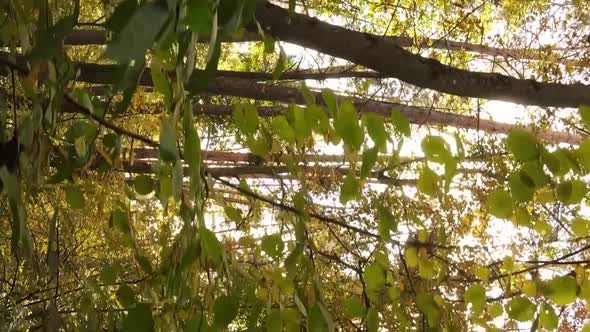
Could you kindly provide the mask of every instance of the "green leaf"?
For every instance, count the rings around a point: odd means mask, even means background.
[[[557,316],[552,306],[548,304],[543,304],[540,311],[539,316],[539,327],[545,329],[549,330],[553,330],[557,328],[559,321]]]
[[[283,323],[281,317],[281,311],[278,309],[271,309],[267,317],[266,324],[266,328],[267,332],[282,332],[283,330]]]
[[[315,96],[314,96],[310,90],[306,85],[304,81],[301,82],[300,88],[302,95],[305,101],[307,106],[310,107],[316,104]]]
[[[363,275],[366,285],[368,291],[377,291],[385,287],[386,279],[386,274],[382,266],[376,262],[366,266]]]
[[[428,280],[429,279],[433,279],[435,278],[437,273],[435,269],[434,270],[434,265],[432,261],[424,257],[418,257],[418,274],[423,278]]]
[[[506,143],[507,150],[518,160],[524,162],[535,160],[539,155],[539,151],[537,146],[537,142],[534,136],[527,130],[522,128],[518,128],[510,131],[507,138]]]
[[[167,117],[162,119],[160,130],[159,146],[160,156],[163,161],[168,162],[174,162],[178,159],[177,142],[177,132],[176,127],[171,117]]]
[[[411,130],[409,122],[405,116],[397,109],[392,109],[391,114],[391,121],[396,132],[407,137],[411,136]]]
[[[487,199],[487,207],[489,212],[494,216],[498,218],[502,218],[507,219],[511,217],[513,213],[513,202],[511,197],[509,193],[502,190],[498,189],[492,192],[491,192]]]
[[[374,147],[370,149],[365,149],[362,156],[361,177],[362,179],[366,179],[371,173],[371,171],[373,167],[377,161],[378,157],[378,151],[377,147]]]
[[[434,327],[438,325],[440,321],[441,316],[441,312],[432,295],[424,292],[419,292],[416,297],[416,304],[419,310],[423,312],[427,319],[428,323],[430,327]]]
[[[217,238],[215,234],[209,230],[201,227],[200,232],[200,238],[201,244],[203,251],[204,256],[207,257],[217,264],[221,262],[223,251],[223,246]]]
[[[414,268],[418,266],[419,262],[417,251],[415,247],[407,247],[405,251],[405,257],[406,265],[410,268]]]
[[[564,306],[569,304],[575,301],[577,296],[577,290],[578,286],[576,281],[573,277],[567,276],[559,276],[561,277],[556,277],[545,283],[543,289],[546,296],[558,305]]]
[[[272,130],[274,134],[281,138],[290,144],[295,144],[295,133],[293,129],[288,122],[286,117],[281,115],[281,116],[274,117],[271,123]]]
[[[532,179],[523,172],[521,170],[510,175],[509,180],[509,185],[512,196],[516,201],[523,202],[527,202],[533,199],[535,189],[535,185]]]
[[[229,220],[230,220],[236,223],[241,223],[243,220],[241,212],[236,208],[232,206],[228,205],[224,206],[224,211]]]
[[[264,45],[264,53],[266,54],[270,54],[274,52],[275,51],[275,47],[276,41],[273,37],[265,33],[263,41]]]
[[[494,303],[494,304],[489,305],[487,310],[489,315],[492,317],[490,318],[495,318],[500,316],[502,315],[504,311],[503,306],[499,303]]]
[[[154,330],[154,322],[151,309],[149,305],[144,303],[139,303],[132,307],[129,311],[123,322],[123,330],[131,332],[148,332]]]
[[[363,113],[363,124],[364,122],[366,127],[369,135],[374,142],[378,150],[383,152],[386,151],[386,146],[387,142],[390,138],[385,129],[384,120],[383,118],[373,113]]]
[[[67,186],[65,190],[66,200],[66,201],[70,206],[71,208],[76,209],[80,209],[84,208],[85,204],[85,200],[84,195],[80,190],[72,186]]]
[[[112,211],[111,216],[111,220],[113,225],[125,234],[129,234],[131,230],[130,227],[129,222],[128,215],[127,211],[124,210],[119,208],[117,208]]]
[[[588,130],[589,128],[590,130],[590,105],[582,104],[580,105],[579,106],[579,111],[582,121]]]
[[[590,323],[586,323],[583,327],[581,331],[579,332],[590,332]]]
[[[359,200],[361,197],[361,192],[360,183],[357,177],[353,175],[348,175],[344,180],[341,187],[340,198],[340,202],[343,204],[351,200]]]
[[[359,151],[364,139],[364,133],[359,124],[357,113],[353,106],[350,102],[346,101],[341,103],[339,112],[337,117],[334,121],[334,127],[337,134],[341,137],[345,143],[355,151]]]
[[[510,318],[521,322],[530,321],[534,319],[536,309],[534,304],[529,300],[525,297],[517,297],[509,301],[506,308],[507,313]]]
[[[211,14],[209,8],[209,0],[190,0],[187,4],[187,8],[186,21],[187,25],[195,32],[200,33],[206,33],[211,31],[212,27],[212,19]]]
[[[580,180],[572,180],[568,181],[565,181],[559,184],[556,190],[556,196],[562,203],[567,204],[575,204],[579,203],[583,199],[587,192],[587,188],[586,183]]]
[[[366,319],[367,327],[367,332],[378,332],[379,328],[379,316],[377,310],[374,310],[376,309],[372,307],[368,310]]]
[[[450,159],[452,159],[452,156],[450,152],[448,143],[440,136],[427,135],[423,139],[421,143],[421,147],[423,152],[427,159],[438,163],[445,164]]]
[[[432,196],[436,196],[440,190],[439,183],[440,177],[433,171],[429,167],[424,167],[421,171],[419,177],[417,185],[419,191],[427,195]]]
[[[579,217],[577,217],[573,219],[572,224],[572,230],[575,236],[580,237],[584,237],[589,235],[590,233],[590,221],[587,220]]]
[[[361,300],[355,297],[354,297],[344,300],[343,305],[343,313],[347,318],[351,319],[363,317],[365,315],[366,309],[364,305]]]
[[[483,311],[485,307],[486,301],[486,291],[484,287],[480,284],[472,284],[466,291],[464,295],[465,301],[466,303],[470,303],[472,305],[472,309],[475,316],[479,316]]]
[[[217,298],[213,306],[214,320],[214,324],[219,327],[224,328],[228,326],[234,319],[237,316],[239,307],[238,301],[232,296],[222,295]]]
[[[124,308],[129,308],[133,306],[136,302],[135,294],[131,288],[128,285],[124,284],[117,289],[116,295],[118,300]]]
[[[580,143],[579,148],[577,152],[579,159],[581,163],[587,171],[590,171],[590,138],[586,138]]]
[[[318,303],[314,303],[309,309],[308,316],[308,331],[319,332],[327,332],[329,331],[327,322],[321,309]]]
[[[148,48],[152,46],[158,34],[164,25],[168,18],[168,12],[166,8],[154,3],[149,3],[142,6],[134,12],[133,16],[127,20],[123,28],[107,46],[104,56],[121,63],[125,63],[134,60],[143,59]]]
[[[282,46],[279,43],[279,57],[272,73],[272,79],[274,80],[278,80],[283,72],[285,71],[287,57],[285,52]]]
[[[533,162],[527,162],[523,165],[522,169],[522,173],[530,179],[531,179],[536,189],[537,188],[541,188],[545,186],[548,182],[548,177],[545,173],[542,166],[537,160]]]
[[[107,285],[111,285],[115,283],[116,281],[116,270],[110,265],[105,265],[101,270],[100,275],[100,279],[103,284]]]
[[[236,124],[243,134],[254,134],[258,130],[259,124],[259,116],[256,108],[254,105],[246,103],[244,104],[236,104],[234,107],[233,117]]]
[[[172,104],[172,93],[169,80],[168,79],[167,74],[163,69],[160,62],[157,58],[154,58],[151,63],[151,70],[150,72],[155,91],[163,95],[164,97],[166,108],[169,109]]]
[[[124,0],[116,7],[113,13],[105,22],[104,27],[116,33],[120,32],[125,25],[125,24],[129,19],[129,17],[132,17],[138,6],[138,0]]]
[[[135,177],[133,183],[134,183],[134,187],[137,193],[141,195],[147,195],[151,193],[154,189],[155,181],[150,177],[146,175],[140,175]]]
[[[60,20],[53,26],[46,30],[41,30],[37,37],[35,46],[31,51],[29,55],[29,60],[32,62],[36,62],[51,58],[58,50],[65,36],[72,31],[76,23],[76,17],[72,16],[66,16]]]
[[[378,231],[383,242],[387,242],[391,239],[390,232],[396,232],[398,225],[398,221],[395,217],[390,210],[382,205],[377,206],[377,214],[376,212],[378,227]]]
[[[328,89],[322,89],[321,93],[323,98],[324,102],[328,108],[329,111],[333,118],[337,117],[338,112],[338,108],[336,98],[332,90]]]
[[[282,255],[284,248],[284,243],[280,234],[276,233],[278,234],[273,234],[264,236],[261,241],[261,247],[264,252],[271,257],[276,258],[280,257]]]

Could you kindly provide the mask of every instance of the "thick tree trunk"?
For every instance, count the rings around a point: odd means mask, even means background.
[[[547,61],[567,65],[577,66],[585,64],[579,61],[560,57],[549,60],[540,56],[545,52],[541,49],[516,49],[496,47],[464,42],[455,41],[446,39],[434,39],[426,38],[417,43],[414,38],[406,36],[387,36],[369,35],[374,38],[382,40],[404,48],[415,47],[422,49],[435,49],[451,51],[465,51],[478,54],[495,57],[503,57],[508,59],[523,60]],[[89,30],[81,29],[79,30],[74,30],[65,36],[64,45],[76,46],[91,45],[102,45],[107,43],[107,32],[104,30]],[[224,36],[222,40],[225,42],[251,42],[262,41],[262,37],[256,32],[250,31],[246,31],[242,35],[228,36]],[[209,42],[208,36],[202,36],[197,40],[204,43]],[[565,51],[560,49],[556,49],[552,51]]]
[[[499,74],[469,71],[445,65],[438,61],[420,56],[407,51],[396,45],[370,35],[326,23],[311,17],[295,13],[291,15],[287,10],[262,0],[258,0],[256,18],[265,32],[281,40],[305,47],[355,63],[422,88],[426,88],[459,96],[507,101],[520,104],[559,107],[578,107],[581,103],[590,104],[590,86],[582,84],[570,84],[548,83],[519,79]]]
[[[517,126],[490,120],[480,119],[476,117],[438,111],[432,108],[413,106],[403,104],[369,100],[347,96],[339,95],[335,97],[341,101],[346,99],[352,100],[359,112],[373,112],[386,117],[390,116],[392,109],[399,109],[408,119],[412,124],[450,126],[458,128],[481,130],[486,132],[507,133]],[[212,80],[204,92],[210,94],[248,98],[258,100],[275,101],[287,103],[293,102],[304,106],[305,101],[299,89],[273,85],[261,84],[251,80],[220,78]],[[78,64],[77,68],[79,72],[77,79],[79,81],[97,84],[112,84],[116,82],[116,66],[92,64]],[[577,144],[584,138],[574,133],[537,130],[536,134],[540,139],[552,142],[560,142],[572,144]],[[140,86],[153,86],[149,68],[144,71],[139,81]],[[225,106],[216,106],[215,114],[231,113],[231,108]],[[324,103],[320,92],[312,92],[319,104]],[[195,80],[189,81],[188,89],[192,88],[199,75],[195,75]]]

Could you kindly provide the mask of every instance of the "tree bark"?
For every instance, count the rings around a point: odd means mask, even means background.
[[[465,51],[478,54],[495,57],[499,56],[509,59],[521,60],[548,61],[565,65],[578,66],[585,65],[584,62],[562,58],[557,58],[553,60],[542,59],[540,55],[546,52],[542,49],[521,49],[494,47],[485,45],[456,41],[445,39],[436,39],[426,38],[418,42],[414,38],[406,36],[382,36],[370,34],[373,38],[380,39],[403,48],[414,47],[422,49],[435,49],[451,51]],[[107,43],[107,31],[101,30],[78,29],[70,32],[64,39],[64,45],[76,46],[91,45],[102,45]],[[256,32],[250,31],[246,31],[242,35],[228,36],[221,37],[223,42],[255,42],[262,41],[262,37]],[[209,42],[209,37],[205,35],[199,37],[198,42],[204,43]],[[563,51],[561,48],[554,51]]]
[[[390,116],[392,109],[398,109],[411,123],[421,125],[433,125],[450,126],[458,128],[480,130],[493,133],[506,133],[518,126],[485,119],[479,119],[475,117],[439,111],[433,108],[405,105],[406,104],[367,100],[355,97],[336,95],[337,101],[352,100],[358,112],[372,112],[386,117]],[[220,78],[216,78],[211,81],[206,89],[200,93],[248,98],[258,100],[274,101],[288,103],[293,102],[300,105],[305,105],[305,101],[299,89],[275,85],[261,84],[251,80]],[[98,84],[112,84],[116,82],[116,66],[80,63],[77,67],[79,73],[77,80],[83,82]],[[535,132],[538,138],[551,142],[559,142],[573,144],[579,144],[583,137],[574,133],[539,130]],[[153,86],[150,69],[146,68],[138,83],[144,86]],[[225,106],[216,106],[215,114],[231,114],[231,107]],[[199,74],[195,74],[187,86],[188,90],[193,89]],[[318,103],[323,104],[323,99],[320,92],[312,92]],[[273,113],[276,109],[271,109],[269,113]]]
[[[527,105],[558,107],[577,107],[581,104],[590,104],[590,86],[578,83],[572,84],[549,83],[519,79],[495,73],[469,71],[445,65],[437,61],[414,54],[398,46],[371,35],[333,25],[305,15],[295,13],[290,15],[287,10],[262,0],[258,0],[256,18],[265,32],[281,40],[295,44],[355,63],[422,88],[426,88],[459,96],[504,101]]]

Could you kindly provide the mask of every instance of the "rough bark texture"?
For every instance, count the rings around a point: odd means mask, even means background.
[[[513,125],[470,116],[438,111],[432,108],[413,106],[397,103],[368,100],[346,96],[339,95],[335,97],[340,100],[351,99],[359,112],[373,112],[386,117],[390,116],[392,109],[397,108],[412,124],[450,126],[458,128],[482,130],[486,132],[507,133],[516,126]],[[220,78],[216,78],[211,81],[203,93],[288,103],[293,102],[304,106],[305,101],[299,89],[258,83],[252,80]],[[84,82],[99,84],[112,84],[116,82],[115,66],[92,64],[78,64],[79,75],[76,80]],[[536,134],[540,139],[552,142],[560,142],[572,144],[577,144],[584,138],[574,133],[537,130]],[[149,68],[144,71],[139,81],[139,85],[152,86],[151,76]],[[216,109],[215,114],[220,115],[224,113],[230,114],[231,108],[220,106]],[[323,104],[323,100],[320,92],[312,92],[315,96],[318,103]],[[198,74],[188,84],[189,89],[193,86]],[[272,114],[275,109],[269,110]]]
[[[551,60],[543,59],[541,55],[546,52],[541,49],[521,49],[494,47],[485,45],[456,41],[445,39],[436,39],[426,38],[417,43],[414,38],[406,36],[386,36],[370,35],[374,38],[382,40],[405,48],[412,47],[416,47],[420,49],[435,49],[451,51],[465,51],[478,54],[495,57],[501,57],[518,60],[543,60],[568,65],[578,66],[585,65],[585,62],[561,57],[557,57]],[[83,45],[102,45],[107,43],[107,32],[104,30],[94,30],[81,29],[70,32],[64,39],[64,45],[76,46]],[[247,31],[243,35],[231,36],[224,36],[222,40],[225,42],[253,42],[262,41],[262,38],[257,32]],[[201,36],[197,42],[209,42],[208,36]],[[554,51],[562,51],[559,48]]]
[[[590,104],[590,86],[582,84],[569,84],[545,83],[532,80],[523,80],[500,74],[468,71],[445,65],[437,61],[414,54],[396,45],[370,35],[330,24],[305,15],[295,14],[289,15],[287,10],[265,1],[259,0],[257,6],[256,17],[265,32],[281,40],[305,47],[355,63],[422,88],[426,88],[459,96],[498,100],[528,105],[563,107],[577,107],[583,103]]]

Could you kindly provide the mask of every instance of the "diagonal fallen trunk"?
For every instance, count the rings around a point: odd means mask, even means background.
[[[265,32],[281,40],[315,50],[322,53],[347,60],[416,86],[459,96],[506,101],[520,104],[553,107],[577,107],[581,104],[590,104],[590,86],[582,84],[565,84],[540,82],[533,80],[519,79],[504,75],[492,73],[469,71],[445,65],[435,60],[414,54],[398,46],[371,35],[333,25],[305,15],[295,13],[291,14],[287,10],[263,0],[257,2],[256,18]]]

